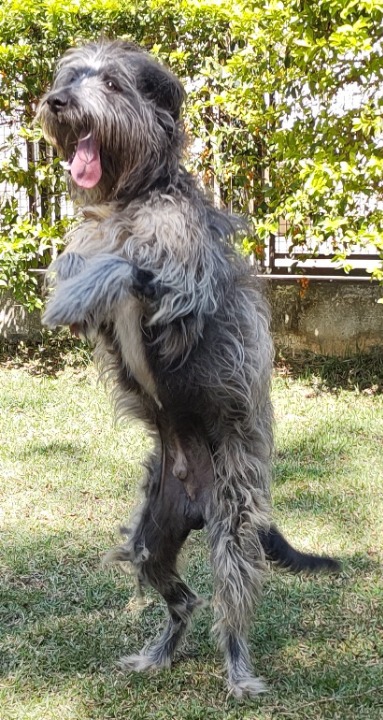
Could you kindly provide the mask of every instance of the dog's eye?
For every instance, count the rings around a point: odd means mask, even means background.
[[[112,80],[111,79],[107,79],[105,82],[105,86],[111,91],[115,91],[114,92],[121,90],[120,89],[116,83]]]

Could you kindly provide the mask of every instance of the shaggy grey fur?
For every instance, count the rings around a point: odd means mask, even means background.
[[[78,223],[69,235],[67,248],[51,269],[52,292],[43,318],[47,326],[68,325],[96,341],[96,353],[102,372],[110,378],[118,416],[127,414],[144,421],[157,440],[149,463],[143,501],[126,532],[126,541],[111,553],[112,559],[133,564],[140,587],[149,583],[162,594],[169,608],[169,622],[161,637],[138,654],[123,658],[120,665],[130,671],[170,665],[175,651],[200,600],[181,579],[176,568],[177,555],[190,530],[206,526],[211,549],[214,584],[215,629],[225,657],[230,691],[237,696],[254,695],[264,690],[264,683],[253,676],[246,639],[254,603],[260,595],[268,545],[273,537],[272,560],[290,563],[278,553],[279,532],[270,528],[270,471],[272,451],[272,410],[269,391],[273,354],[269,331],[269,310],[260,291],[249,286],[247,265],[233,252],[233,240],[240,227],[238,220],[213,207],[180,162],[183,149],[183,131],[180,113],[185,93],[179,81],[164,67],[133,44],[116,41],[71,49],[60,61],[51,91],[41,100],[38,115],[45,134],[71,166],[71,192],[81,209]],[[293,567],[305,567],[303,554]]]

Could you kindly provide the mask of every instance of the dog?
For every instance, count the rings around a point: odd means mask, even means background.
[[[249,266],[234,250],[234,241],[243,231],[243,221],[217,208],[182,164],[185,139],[181,113],[185,95],[181,82],[168,69],[135,44],[117,40],[90,44],[68,50],[58,65],[52,87],[41,100],[37,115],[45,136],[67,163],[71,193],[79,209],[79,220],[69,234],[67,247],[49,270],[51,289],[43,320],[48,327],[66,325],[94,342],[98,364],[111,383],[117,416],[132,416],[144,422],[154,438],[155,448],[148,462],[142,502],[125,532],[125,541],[110,554],[113,560],[133,565],[140,589],[149,584],[163,596],[170,614],[162,635],[138,653],[122,658],[121,665],[127,672],[169,667],[200,599],[185,583],[177,572],[177,556],[190,532],[205,526],[210,547],[214,584],[213,604],[216,634],[225,659],[229,691],[236,697],[254,696],[266,689],[263,680],[253,675],[248,646],[248,632],[254,604],[259,598],[267,559],[294,571],[338,570],[337,560],[297,552],[271,522],[270,483],[273,446],[273,416],[269,390],[273,359],[268,305],[261,291],[249,279]]]

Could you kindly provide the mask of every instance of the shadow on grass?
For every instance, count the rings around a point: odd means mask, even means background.
[[[283,351],[277,352],[276,365],[276,373],[296,379],[302,379],[307,380],[313,384],[319,389],[325,391],[349,390],[353,391],[357,390],[375,394],[383,392],[383,355],[381,349],[378,348],[367,354],[360,354],[345,358],[322,356],[312,352],[304,352],[292,354]]]
[[[139,698],[157,708],[173,703],[179,707],[174,717],[188,719],[201,717],[201,708],[219,702],[211,717],[221,718],[226,696],[224,675],[221,658],[211,637],[212,613],[209,608],[196,615],[181,661],[177,661],[172,672],[164,671],[155,675],[123,675],[116,669],[116,660],[123,654],[137,651],[155,634],[165,618],[164,606],[157,598],[137,616],[126,609],[134,591],[132,581],[114,570],[101,569],[95,562],[93,548],[78,537],[72,537],[70,547],[66,536],[52,536],[40,541],[19,543],[9,553],[9,561],[15,553],[19,560],[13,568],[9,562],[3,586],[3,653],[0,663],[0,675],[11,684],[13,696],[24,702],[34,693],[50,693],[73,682],[78,682],[85,706],[80,717],[103,718],[120,717],[129,704],[130,718],[141,718],[134,702]],[[345,592],[353,588],[349,572],[357,568],[358,580],[363,589],[363,575],[378,570],[378,564],[371,561],[363,565],[359,557],[348,561],[348,574],[337,577],[294,577],[285,573],[273,572],[266,585],[263,600],[256,614],[251,636],[251,651],[257,669],[283,697],[285,684],[289,685],[290,701],[322,692],[330,693],[342,685],[360,663],[359,688],[375,675],[365,671],[363,657],[359,660],[344,642],[349,636],[354,619],[352,606],[344,605]],[[190,546],[191,559],[187,580],[203,596],[211,589],[210,571],[195,534]],[[356,635],[371,646],[374,640],[368,615],[368,591],[359,590],[358,607],[366,610],[358,617]],[[194,698],[196,714],[190,709],[190,695]],[[268,695],[262,703],[271,702]],[[228,704],[237,708],[234,700]]]
[[[18,459],[23,460],[35,457],[55,456],[59,457],[62,456],[71,458],[76,457],[76,462],[81,461],[84,455],[84,444],[66,441],[55,440],[47,443],[42,442],[34,443],[29,443],[18,452]]]
[[[10,344],[3,341],[0,345],[0,363],[9,368],[24,369],[30,374],[36,376],[42,376],[55,377],[69,367],[74,369],[83,370],[91,361],[92,351],[88,344],[70,334],[66,328],[56,331],[42,330],[40,341],[32,344],[21,341]]]
[[[119,632],[133,632],[132,651],[153,635],[155,625],[160,623],[165,616],[164,607],[159,595],[148,590],[149,605],[138,614],[127,611],[127,607],[134,594],[134,580],[114,569],[104,568],[91,546],[85,547],[81,539],[71,535],[69,546],[67,534],[45,536],[43,541],[25,541],[25,546],[17,542],[4,557],[2,587],[3,601],[0,620],[8,637],[14,635],[24,642],[29,642],[33,658],[36,651],[41,656],[38,667],[33,660],[30,671],[41,675],[45,667],[48,674],[56,670],[64,672],[69,657],[79,671],[92,661],[101,664],[116,657],[120,643]],[[337,605],[344,588],[349,582],[348,576],[292,576],[285,571],[273,571],[266,587],[265,597],[257,613],[257,644],[264,645],[266,650],[271,640],[277,648],[283,646],[297,629],[302,615],[313,600],[325,614],[330,605]],[[196,534],[191,544],[191,556],[186,575],[188,581],[203,597],[211,594],[211,573],[203,538],[201,554]],[[198,653],[210,658],[215,657],[215,649],[210,641],[211,611],[206,610],[197,614],[195,624],[200,645]],[[365,573],[381,568],[379,563],[358,555],[348,560],[348,571],[354,568]],[[11,562],[16,554],[16,563]]]
[[[309,380],[317,389],[336,391],[341,389],[365,391],[372,394],[383,392],[383,355],[381,349],[377,348],[366,354],[362,353],[343,358],[319,355],[313,352],[290,353],[284,349],[277,352],[275,365],[277,374],[295,379]],[[40,342],[28,345],[23,342],[12,344],[0,343],[0,363],[9,367],[26,369],[30,374],[39,375],[55,376],[68,367],[83,369],[92,361],[92,350],[88,344],[70,335],[69,331],[65,329],[58,331],[42,330]]]

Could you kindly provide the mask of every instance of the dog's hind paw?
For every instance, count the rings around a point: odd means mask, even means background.
[[[118,665],[119,669],[125,672],[144,672],[164,668],[169,668],[171,665],[171,660],[167,655],[160,658],[150,654],[140,653],[127,656],[124,656],[119,660]]]
[[[261,678],[257,678],[250,675],[235,681],[228,681],[229,696],[233,696],[237,699],[248,697],[255,697],[262,693],[267,692],[268,688],[266,682]]]

